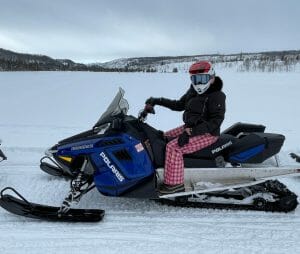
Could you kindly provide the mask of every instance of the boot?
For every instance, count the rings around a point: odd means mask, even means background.
[[[168,185],[164,183],[160,186],[159,191],[159,193],[165,195],[167,194],[171,194],[179,192],[183,192],[185,191],[184,184],[170,185]]]

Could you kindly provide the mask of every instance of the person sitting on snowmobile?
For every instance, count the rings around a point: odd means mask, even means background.
[[[186,93],[178,100],[172,100],[164,98],[155,98],[151,97],[144,102],[151,107],[158,105],[163,106],[175,111],[184,111],[183,116],[184,125],[178,127],[164,133],[167,138],[174,138],[167,143],[166,150],[164,177],[164,182],[160,187],[159,192],[162,194],[167,194],[184,191],[184,164],[183,155],[192,153],[200,150],[216,142],[220,134],[220,127],[224,119],[225,111],[225,103],[226,97],[222,90],[223,83],[220,77],[216,76],[211,63],[206,61],[201,61],[190,65],[189,72],[192,84]]]

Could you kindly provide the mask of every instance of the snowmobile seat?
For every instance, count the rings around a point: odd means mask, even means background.
[[[260,125],[247,123],[237,122],[222,132],[222,134],[227,134],[232,135],[237,137],[243,133],[261,132],[262,133],[264,132],[266,127],[264,125]]]
[[[224,154],[227,154],[229,147],[233,145],[237,140],[238,139],[233,136],[228,134],[222,134],[217,141],[213,144],[201,150],[197,151],[193,153],[184,155],[184,163],[185,167],[217,167],[216,160],[216,158],[220,156],[221,154],[224,158]]]

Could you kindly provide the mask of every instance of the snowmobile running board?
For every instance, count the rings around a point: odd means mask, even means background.
[[[264,180],[269,179],[273,177],[292,176],[296,175],[300,175],[300,169],[296,166],[286,166],[284,167],[235,167],[213,168],[185,168],[184,172],[185,186],[187,187],[192,183],[203,182],[207,182],[222,183],[226,182],[231,185],[235,183],[247,182],[251,182],[254,180]],[[163,176],[163,168],[159,168],[156,170],[158,177],[162,182]]]
[[[210,192],[215,192],[234,189],[240,188],[249,187],[262,183],[266,182],[266,181],[274,179],[274,177],[270,177],[257,181],[247,182],[240,184],[232,184],[215,187],[210,188],[200,189],[192,191],[184,192],[180,192],[171,194],[163,195],[159,196],[159,198],[174,198],[182,196],[188,196],[200,194],[204,194]],[[297,176],[300,174],[294,174],[292,175],[288,175],[291,176]]]
[[[32,203],[28,201],[15,190],[11,187],[7,187],[2,190],[0,200],[0,206],[9,212],[14,214],[36,219],[41,219],[51,221],[74,222],[97,222],[102,220],[106,211],[97,209],[71,209],[66,213],[59,214],[58,212],[60,208]],[[5,190],[10,190],[14,192],[20,199],[8,194],[4,194]]]

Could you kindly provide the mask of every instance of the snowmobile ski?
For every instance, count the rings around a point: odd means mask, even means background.
[[[0,206],[9,212],[14,214],[32,218],[37,219],[41,219],[51,221],[74,222],[97,222],[102,220],[106,211],[97,209],[70,209],[65,213],[59,213],[60,207],[55,207],[38,204],[32,203],[28,201],[15,190],[13,188],[7,187],[1,191]],[[13,196],[8,194],[4,194],[5,190],[10,190],[14,192],[19,198]]]

